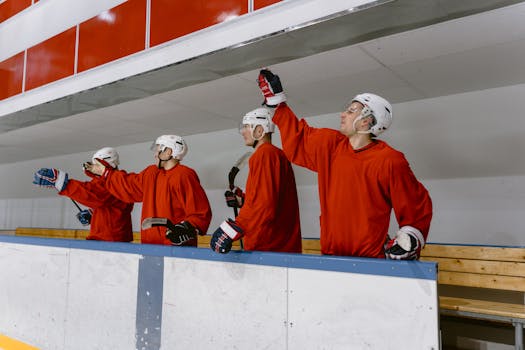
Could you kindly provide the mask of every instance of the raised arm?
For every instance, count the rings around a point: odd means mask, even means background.
[[[321,162],[328,157],[336,143],[337,139],[342,135],[334,130],[314,128],[308,125],[304,119],[299,120],[286,103],[287,98],[283,90],[279,76],[274,74],[268,70],[264,69],[260,71],[258,82],[260,89],[265,99],[264,104],[270,107],[277,107],[272,121],[278,126],[281,135],[282,147],[289,160],[297,165],[305,167],[313,171],[318,171]]]

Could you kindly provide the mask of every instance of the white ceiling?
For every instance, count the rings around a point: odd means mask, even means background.
[[[339,111],[350,96],[363,91],[373,91],[386,97],[395,103],[525,83],[525,3],[508,7],[366,42],[271,66],[280,76],[294,110],[302,116],[313,116]],[[259,71],[255,70],[145,98],[35,125],[0,134],[0,164],[92,150],[102,145],[116,146],[144,142],[166,133],[185,135],[235,128],[242,114],[260,105],[261,97],[255,81]]]

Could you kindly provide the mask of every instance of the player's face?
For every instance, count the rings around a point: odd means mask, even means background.
[[[254,141],[255,141],[252,134],[252,130],[251,126],[247,124],[243,124],[241,128],[240,129],[241,136],[242,136],[246,146],[253,146]]]
[[[341,133],[347,136],[351,136],[357,132],[354,128],[353,124],[355,119],[359,117],[364,106],[361,103],[353,101],[340,115],[341,119],[340,128]]]
[[[159,159],[159,155],[160,153],[160,158],[161,160],[165,160],[169,158],[169,153],[170,149],[168,148],[167,148],[162,152],[160,152],[161,146],[157,144],[153,151],[154,153],[155,162],[157,162],[158,164]]]

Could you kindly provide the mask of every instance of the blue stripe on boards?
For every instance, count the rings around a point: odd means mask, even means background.
[[[145,255],[150,256],[184,258],[213,261],[296,268],[378,275],[397,277],[437,280],[437,262],[405,261],[395,261],[382,259],[311,255],[306,254],[260,252],[245,252],[233,251],[228,254],[217,254],[209,249],[188,247],[180,247],[144,244],[137,244],[114,242],[106,242],[49,238],[42,238],[7,236],[0,235],[0,242],[62,247],[77,249],[88,249]]]
[[[154,256],[142,256],[139,261],[136,319],[136,350],[159,350],[161,345],[162,302],[163,298],[163,284],[164,262],[164,257]]]

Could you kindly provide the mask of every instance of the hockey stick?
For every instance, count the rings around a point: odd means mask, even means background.
[[[71,200],[75,205],[79,211],[76,215],[77,219],[79,220],[82,225],[86,226],[90,224],[91,218],[91,213],[89,209],[83,209],[79,206],[77,202],[71,198],[70,197]]]
[[[229,186],[230,190],[233,190],[235,186],[235,177],[244,166],[251,155],[253,151],[249,151],[245,153],[236,161],[236,162],[231,169],[228,174],[228,178]],[[239,216],[238,215],[238,209],[237,207],[233,207],[235,217]],[[243,240],[241,238],[240,241],[241,250],[244,250]]]
[[[143,230],[149,229],[153,227],[165,227],[170,231],[165,235],[172,241],[173,245],[179,246],[193,239],[196,239],[196,233],[177,233],[177,231],[180,231],[169,219],[165,218],[154,217],[150,217],[143,220],[141,226]]]

